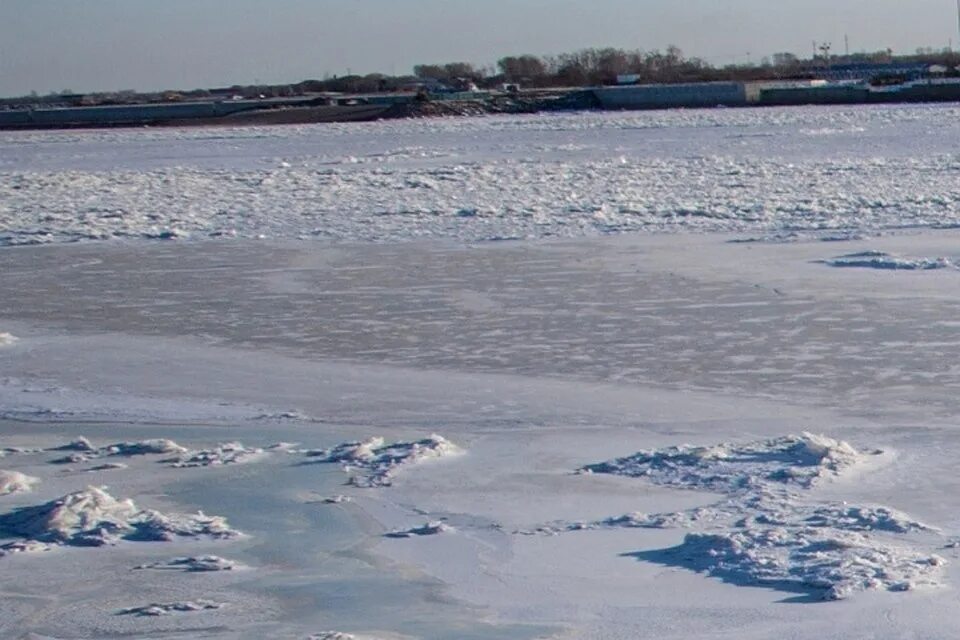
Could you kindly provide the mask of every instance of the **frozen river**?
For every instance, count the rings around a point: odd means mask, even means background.
[[[0,635],[5,637],[312,638],[326,640],[721,638],[955,638],[960,630],[955,604],[960,556],[958,409],[960,328],[958,108],[920,105],[905,107],[680,111],[450,119],[304,127],[25,133],[0,134],[0,269]]]

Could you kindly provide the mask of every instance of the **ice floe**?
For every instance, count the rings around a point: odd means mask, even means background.
[[[224,604],[206,600],[199,600],[195,601],[190,601],[167,603],[156,603],[148,605],[120,610],[117,615],[128,615],[153,617],[187,613],[193,613],[212,610],[216,610],[222,608]]]
[[[178,557],[136,566],[135,569],[144,570],[176,571],[183,572],[213,572],[230,571],[243,568],[242,564],[214,555]]]
[[[201,512],[194,514],[164,514],[158,511],[139,509],[131,499],[118,500],[103,488],[89,487],[43,504],[18,508],[0,516],[0,531],[9,535],[22,537],[28,541],[50,544],[74,546],[100,546],[117,544],[122,541],[168,541],[178,538],[196,538],[205,537],[218,539],[238,537],[239,533],[231,528],[223,517],[205,515]]]
[[[26,475],[21,472],[0,470],[0,496],[31,491],[32,487],[40,482],[38,478]]]
[[[432,435],[421,440],[409,442],[401,441],[387,444],[382,437],[373,437],[363,441],[354,441],[341,444],[329,449],[310,450],[305,453],[317,463],[340,463],[347,472],[352,473],[350,483],[355,486],[366,488],[391,485],[394,474],[405,468],[430,460],[457,455],[463,452],[461,448],[439,435]]]
[[[821,261],[825,264],[835,267],[854,267],[887,270],[932,270],[948,268],[957,268],[956,264],[946,257],[928,258],[909,258],[898,256],[880,251],[867,251],[849,254]]]
[[[806,433],[748,443],[667,447],[584,467],[580,471],[636,477],[658,485],[720,493],[725,496],[713,505],[672,513],[632,513],[590,522],[556,522],[518,533],[547,534],[604,529],[680,528],[693,529],[677,547],[624,554],[645,561],[697,570],[735,585],[766,586],[832,600],[870,589],[898,591],[941,584],[943,558],[917,547],[917,538],[939,536],[938,530],[896,510],[880,505],[860,505],[834,501],[816,502],[815,493],[819,483],[865,465],[884,453],[876,450],[861,451],[840,440]]]

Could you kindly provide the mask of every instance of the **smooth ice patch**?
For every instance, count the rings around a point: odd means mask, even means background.
[[[89,487],[40,505],[19,508],[0,516],[0,531],[38,543],[74,546],[96,546],[113,545],[123,541],[169,541],[179,538],[195,538],[206,537],[218,539],[238,537],[239,533],[229,527],[225,518],[202,514],[166,514],[153,510],[139,509],[131,499],[117,500],[103,488]]]
[[[20,472],[12,471],[0,470],[0,496],[31,491],[32,487],[40,482],[38,478],[26,475]]]
[[[344,443],[330,449],[306,451],[306,455],[312,458],[318,463],[340,463],[345,471],[353,474],[349,483],[355,486],[367,488],[392,485],[393,476],[403,469],[426,461],[462,454],[462,449],[439,435],[432,435],[427,438],[412,442],[399,441],[388,445],[382,437],[373,437],[363,441],[356,441]]]
[[[929,258],[908,258],[873,250],[845,255],[821,261],[825,264],[835,267],[854,267],[887,270],[932,270],[957,267],[952,261],[945,257]]]

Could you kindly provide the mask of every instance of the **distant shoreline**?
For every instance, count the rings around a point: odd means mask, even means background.
[[[141,104],[0,111],[0,130],[51,130],[160,127],[217,126],[251,126],[356,122],[410,118],[443,117],[595,110],[619,111],[694,108],[887,104],[960,102],[960,79],[926,79],[889,86],[847,83],[779,82],[752,83],[728,82],[640,85],[542,90],[526,92],[474,94],[467,96],[413,96],[409,94],[386,94],[272,101],[205,101],[164,104]]]

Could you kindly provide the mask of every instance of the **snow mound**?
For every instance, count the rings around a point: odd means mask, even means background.
[[[4,346],[11,345],[18,341],[18,338],[7,332],[0,332],[0,347]]]
[[[0,530],[36,542],[76,546],[97,546],[112,545],[124,540],[133,541],[169,541],[180,537],[187,538],[207,537],[216,538],[231,538],[240,535],[228,526],[225,518],[198,514],[164,514],[157,511],[139,509],[130,499],[118,500],[101,488],[89,487],[43,504],[21,508],[0,516]]]
[[[211,449],[192,451],[186,450],[177,457],[166,460],[172,467],[183,468],[218,466],[247,462],[260,457],[264,454],[264,450],[259,448],[249,448],[238,442],[223,443]]]
[[[823,528],[788,528],[773,527],[739,530],[723,533],[689,533],[679,546],[669,549],[629,554],[642,560],[689,568],[737,585],[750,586],[765,585],[793,591],[808,592],[829,600],[841,599],[860,591],[879,589],[903,591],[923,586],[935,586],[944,561],[940,556],[919,554],[896,544],[883,544],[862,534]]]
[[[68,456],[50,461],[55,464],[76,464],[103,457],[131,457],[148,455],[183,454],[188,450],[170,439],[148,439],[143,441],[114,443],[96,449],[86,438],[81,437],[54,450],[71,452]]]
[[[352,502],[352,498],[344,495],[336,495],[322,498],[319,502],[322,504],[334,505],[335,504],[342,504]]]
[[[82,436],[62,446],[54,448],[55,451],[69,451],[90,453],[96,451],[96,449],[88,439]]]
[[[837,475],[861,462],[867,455],[878,455],[879,451],[864,453],[858,451],[846,442],[835,440],[826,436],[804,433],[799,436],[792,435],[740,445],[726,444],[705,447],[685,445],[656,450],[642,451],[628,457],[582,467],[580,472],[601,473],[645,478],[657,484],[725,492],[738,492],[772,483],[792,485],[808,488],[822,478]]]
[[[182,453],[188,450],[170,439],[149,439],[137,442],[125,442],[109,445],[99,450],[100,455],[132,457],[141,455],[162,454]]]
[[[88,472],[92,472],[112,470],[120,470],[128,468],[128,465],[121,463],[112,462],[108,462],[103,464],[92,467],[85,470]]]
[[[455,531],[455,528],[440,521],[432,521],[420,526],[408,529],[388,532],[384,536],[390,538],[406,538],[428,536],[436,535]]]
[[[54,545],[31,540],[18,540],[0,545],[0,558],[18,553],[36,553],[51,550]]]
[[[224,604],[203,600],[196,601],[191,601],[168,603],[156,603],[139,607],[132,608],[121,610],[117,615],[129,615],[153,617],[170,615],[175,614],[199,612],[220,609]]]
[[[37,478],[15,471],[8,471],[0,470],[0,496],[30,491],[34,485],[41,481]]]
[[[237,562],[213,555],[178,557],[163,561],[159,561],[142,565],[136,566],[136,570],[160,570],[190,572],[211,572],[230,571],[243,567]]]
[[[346,633],[334,631],[324,631],[317,634],[310,635],[307,640],[358,640],[356,636]]]
[[[930,270],[948,268],[957,268],[953,262],[944,257],[932,258],[906,258],[879,251],[866,251],[840,256],[835,258],[822,261],[822,263],[835,267],[856,267],[889,270]]]
[[[739,445],[728,444],[700,447],[686,445],[640,452],[631,456],[585,467],[580,471],[638,477],[659,485],[722,493],[725,497],[712,505],[673,513],[648,514],[638,512],[591,522],[554,523],[533,529],[532,534],[550,534],[599,529],[666,528],[694,529],[678,547],[626,554],[642,560],[702,572],[735,585],[748,586],[762,585],[828,599],[839,599],[864,590],[900,591],[941,584],[943,559],[914,549],[922,536],[938,535],[938,530],[886,506],[820,502],[810,499],[821,479],[838,476],[882,451],[863,452],[840,440],[806,433]]]
[[[340,463],[345,471],[356,473],[349,482],[355,486],[367,488],[390,485],[395,474],[402,469],[429,460],[462,454],[462,449],[439,435],[432,435],[427,438],[412,442],[400,441],[387,445],[382,437],[373,437],[363,441],[357,441],[344,443],[330,449],[306,451],[306,455],[314,459],[319,463]]]

